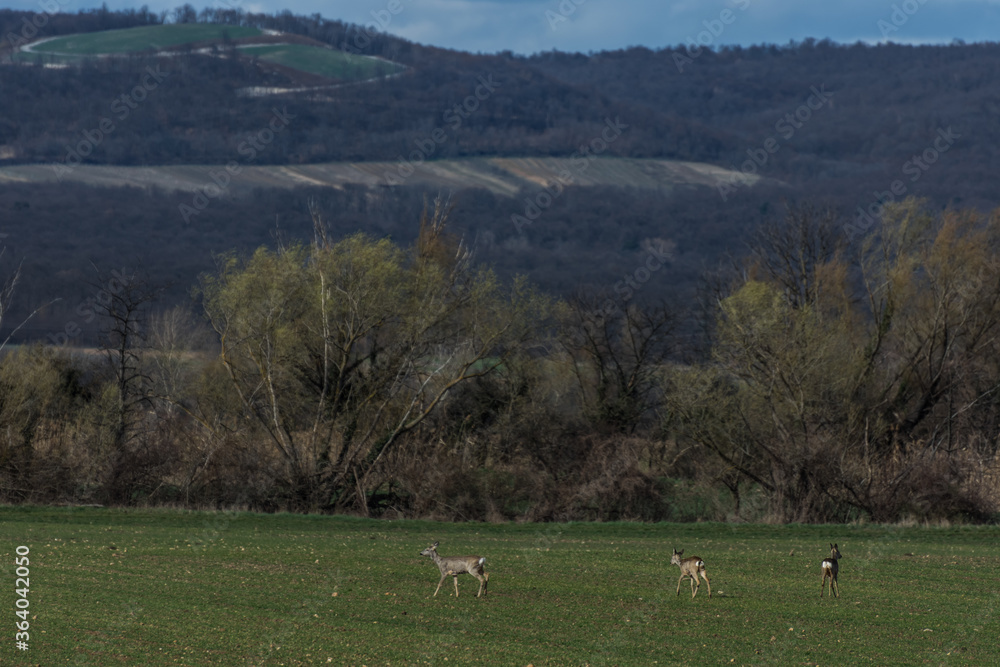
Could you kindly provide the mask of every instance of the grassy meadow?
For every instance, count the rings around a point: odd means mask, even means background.
[[[167,24],[69,35],[53,38],[33,46],[32,52],[19,52],[14,57],[19,62],[75,63],[82,58],[103,55],[115,55],[176,48],[188,44],[221,40],[226,34],[233,40],[263,35],[258,28],[209,24]],[[266,62],[313,74],[345,81],[360,81],[393,74],[403,70],[403,66],[373,57],[352,55],[339,50],[301,44],[258,44],[240,46],[240,52],[255,56]]]
[[[240,47],[240,51],[246,54],[255,56],[267,62],[318,75],[348,81],[363,80],[393,74],[403,70],[403,66],[371,57],[354,55],[339,50],[299,44],[274,44],[272,45],[249,45]]]
[[[341,517],[86,508],[0,508],[0,602],[9,623],[0,652],[0,664],[63,665],[346,665],[485,664],[520,665],[779,664],[972,665],[995,664],[1000,622],[1000,527],[773,526],[708,524],[447,524],[418,521],[380,521]],[[459,578],[460,598],[454,598],[451,580],[432,598],[439,576],[433,563],[417,553],[438,539],[441,555],[485,554],[490,595],[476,599],[477,582],[466,574]],[[29,650],[15,648],[15,559],[18,546],[29,547]],[[709,600],[705,585],[692,601],[687,580],[675,595],[679,569],[668,564],[672,546],[705,559],[714,595]],[[840,599],[820,598],[820,564],[833,540],[840,544]]]
[[[232,39],[256,36],[263,34],[259,29],[251,27],[229,26],[210,24],[167,24],[69,35],[55,38],[34,47],[34,52],[82,56],[89,56],[103,54],[121,54],[137,52],[153,49],[160,50],[197,42],[222,39],[225,33]]]

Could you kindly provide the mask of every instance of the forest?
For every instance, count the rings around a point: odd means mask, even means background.
[[[472,250],[447,228],[453,209],[440,198],[425,207],[412,245],[363,234],[334,238],[315,205],[311,239],[225,255],[197,286],[201,311],[153,309],[159,290],[138,270],[109,271],[92,304],[103,331],[96,351],[43,344],[10,348],[0,362],[0,496],[5,502],[159,504],[473,520],[731,520],[819,522],[929,520],[992,521],[998,517],[997,436],[1000,414],[997,332],[1000,328],[1000,212],[936,211],[913,199],[886,206],[884,225],[849,245],[833,213],[809,206],[788,209],[784,218],[753,231],[748,254],[706,280],[693,336],[684,311],[667,302],[643,302],[604,290],[557,299],[521,278],[506,282],[473,260]],[[634,274],[640,285],[656,267],[648,262]],[[649,246],[650,257],[663,257],[668,249]]]
[[[163,77],[81,160],[96,165],[227,164],[279,108],[292,121],[253,157],[256,163],[281,165],[399,158],[444,125],[450,130],[432,157],[573,156],[615,118],[628,125],[606,155],[706,162],[763,178],[668,190],[568,186],[523,230],[510,222],[541,190],[505,197],[478,188],[443,194],[414,186],[263,189],[228,195],[187,221],[177,211],[192,195],[167,189],[4,181],[0,197],[0,502],[211,507],[488,521],[626,520],[816,522],[937,520],[987,522],[1000,518],[997,334],[1000,323],[1000,214],[995,193],[998,44],[927,46],[803,43],[709,50],[681,69],[672,50],[475,55],[432,48],[317,16],[269,15],[185,7],[166,16],[139,10],[44,14],[0,10],[0,165],[62,164],[69,150],[113,112],[112,104],[152,70]],[[295,84],[294,75],[230,53],[102,58],[63,69],[11,62],[26,30],[39,37],[166,22],[216,22],[274,29],[407,65],[405,74],[316,94],[241,96],[242,87]],[[484,78],[500,84],[454,128],[446,117]]]
[[[244,158],[238,149],[280,110],[295,118],[264,150],[254,151],[254,164],[299,164],[338,160],[399,160],[443,126],[448,135],[429,158],[574,155],[616,117],[629,126],[602,155],[702,161],[741,170],[747,165],[765,180],[752,187],[722,182],[716,191],[695,188],[668,193],[570,187],[532,228],[516,230],[509,222],[531,192],[507,199],[472,189],[453,193],[459,210],[454,223],[483,260],[507,280],[522,272],[546,289],[565,296],[581,285],[612,286],[635,265],[643,239],[661,238],[675,245],[673,261],[642,293],[688,301],[702,273],[727,252],[742,254],[748,228],[780,215],[786,203],[813,202],[836,209],[847,227],[887,199],[926,198],[932,206],[991,210],[997,203],[992,175],[998,169],[994,118],[1000,106],[996,86],[1000,48],[993,44],[930,46],[839,44],[809,40],[794,44],[708,50],[679,72],[672,49],[631,49],[590,54],[476,55],[427,47],[347,23],[285,13],[275,16],[181,7],[171,17],[138,10],[43,14],[0,10],[0,64],[29,24],[38,37],[177,21],[201,21],[282,30],[344,50],[389,58],[409,67],[404,75],[319,95],[239,96],[245,86],[289,84],[289,75],[248,59],[194,54],[163,58],[146,55],[86,61],[78,67],[0,66],[0,166],[34,163],[62,169],[106,118],[115,125],[81,160],[96,165],[224,164]],[[262,189],[249,197],[225,196],[226,205],[209,207],[189,226],[174,213],[191,199],[164,191],[111,188],[86,190],[68,182],[49,184],[12,181],[0,188],[0,212],[8,259],[24,258],[24,282],[13,306],[17,319],[58,298],[18,335],[50,328],[87,296],[93,268],[140,261],[156,268],[150,277],[167,286],[164,307],[185,304],[200,272],[213,268],[213,254],[273,242],[277,229],[300,237],[310,229],[306,203],[315,198],[327,204],[326,218],[339,235],[360,229],[409,243],[424,198],[449,193],[427,192],[405,183],[368,192],[316,188],[293,194]],[[445,120],[486,75],[502,85],[456,128]],[[121,97],[151,70],[163,73],[162,81],[122,119]],[[805,107],[815,87],[829,97],[815,112]],[[942,133],[954,138],[943,152],[934,148]],[[793,116],[804,108],[811,113],[804,123]]]
[[[320,208],[333,236],[342,237],[360,230],[407,246],[416,239],[421,208],[440,193],[415,187],[370,189],[360,186],[290,190],[261,190],[208,207],[187,225],[178,213],[178,203],[191,203],[191,195],[134,188],[96,188],[67,182],[61,185],[11,184],[0,188],[0,209],[12,212],[3,225],[7,255],[0,258],[0,266],[10,270],[20,265],[21,279],[2,330],[9,333],[38,307],[44,306],[13,335],[16,342],[48,341],[70,321],[82,328],[74,344],[94,345],[99,328],[96,318],[79,316],[100,283],[96,271],[142,266],[152,281],[164,287],[159,298],[160,308],[193,307],[191,290],[201,274],[215,270],[218,255],[232,251],[249,253],[262,246],[311,236],[310,201]],[[517,198],[504,197],[479,189],[454,193],[451,228],[474,252],[476,262],[492,267],[504,281],[521,274],[552,295],[571,295],[575,290],[611,288],[645,260],[644,242],[664,242],[672,247],[670,258],[635,296],[640,300],[670,298],[684,302],[697,288],[710,257],[722,257],[741,231],[730,225],[735,210],[748,224],[761,222],[782,211],[783,188],[754,188],[732,202],[727,212],[711,206],[715,191],[704,187],[671,193],[606,187],[570,187],[530,226],[518,231],[511,222],[511,214],[523,212],[527,191]]]

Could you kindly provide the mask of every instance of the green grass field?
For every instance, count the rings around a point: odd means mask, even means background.
[[[258,28],[207,24],[168,24],[70,35],[53,39],[37,46],[34,50],[40,53],[88,56],[103,54],[119,54],[137,52],[153,49],[160,50],[195,42],[222,39],[225,33],[232,39],[262,35]]]
[[[253,45],[240,47],[241,52],[256,56],[264,61],[323,76],[349,81],[364,80],[396,73],[404,69],[402,66],[366,56],[352,55],[339,50],[296,44],[278,44],[274,45]]]
[[[14,59],[19,62],[72,63],[86,57],[101,55],[134,53],[152,49],[158,50],[175,48],[186,44],[222,39],[226,33],[232,39],[260,36],[262,32],[256,28],[205,24],[169,24],[71,35],[56,38],[33,47],[33,53],[21,52],[14,55]],[[403,70],[403,66],[367,56],[353,55],[337,50],[299,44],[241,45],[240,50],[249,55],[255,55],[264,61],[323,76],[346,81],[359,81],[393,74]]]
[[[0,603],[7,625],[0,663],[43,665],[409,665],[413,664],[570,665],[728,664],[835,665],[997,665],[997,637],[1000,632],[1000,528],[895,528],[872,526],[772,526],[701,524],[637,524],[499,525],[367,520],[316,516],[0,507]],[[458,580],[462,597],[454,598],[450,580],[435,599],[438,570],[417,552],[438,539],[442,556],[482,553],[491,576],[488,598],[474,598],[477,582],[466,574]],[[710,600],[704,587],[693,601],[686,581],[676,596],[678,568],[668,565],[672,545],[706,560],[714,594]],[[16,548],[29,547],[29,651],[15,649]],[[840,599],[819,598],[819,564],[832,540],[840,543]]]

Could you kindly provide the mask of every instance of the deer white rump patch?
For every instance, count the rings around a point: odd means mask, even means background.
[[[704,565],[704,561],[700,560],[698,560],[696,564],[699,568],[703,567]]]
[[[480,566],[484,564],[486,559],[484,558],[486,557],[481,557],[479,560],[479,564]]]
[[[822,563],[822,568],[825,569],[832,569],[833,564],[832,561],[828,560],[824,560]]]

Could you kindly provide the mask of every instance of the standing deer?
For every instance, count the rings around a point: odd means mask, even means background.
[[[469,573],[480,581],[480,587],[476,597],[486,594],[489,576],[484,570],[485,557],[475,556],[441,557],[435,550],[440,542],[436,542],[429,547],[420,552],[420,556],[429,556],[439,569],[441,573],[441,578],[433,596],[436,596],[442,584],[449,575],[453,577],[457,599],[459,594],[458,590],[457,575],[464,573]]]
[[[680,587],[681,583],[685,577],[691,577],[692,598],[695,597],[700,586],[698,579],[699,574],[705,581],[708,586],[708,594],[711,599],[711,586],[706,573],[705,564],[703,560],[696,556],[681,559],[680,557],[684,550],[678,551],[674,548],[671,560],[672,565],[680,566],[681,576],[678,581],[677,592],[679,596]]]
[[[836,597],[839,597],[839,585],[837,577],[839,569],[838,560],[842,557],[838,549],[837,544],[831,544],[831,553],[830,557],[823,560],[821,564],[822,575],[821,588],[821,596],[822,598],[827,578],[830,577],[830,593]]]

